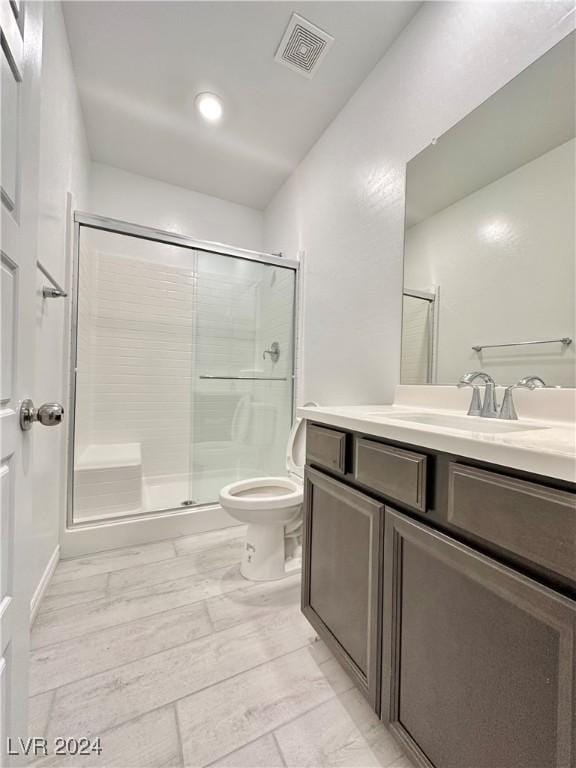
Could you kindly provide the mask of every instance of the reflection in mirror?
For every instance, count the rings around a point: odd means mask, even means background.
[[[550,386],[576,386],[576,337],[575,272],[575,37],[572,33],[412,160],[407,167],[404,287],[401,382],[407,384],[436,383],[453,385],[466,370],[484,369],[500,384],[508,386],[527,374],[540,374]]]

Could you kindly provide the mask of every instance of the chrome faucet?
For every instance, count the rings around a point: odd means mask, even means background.
[[[473,388],[472,400],[468,411],[468,415],[485,417],[486,418],[498,418],[498,409],[496,401],[495,384],[493,379],[490,375],[483,372],[474,371],[464,374],[460,379],[457,385],[458,387],[469,386]],[[482,401],[480,396],[479,387],[474,382],[481,379],[485,386],[484,400]]]
[[[543,379],[537,376],[527,376],[520,379],[516,384],[506,387],[499,418],[507,420],[517,420],[518,418],[513,398],[513,390],[516,388],[526,388],[532,390],[539,388],[545,387],[546,385]]]

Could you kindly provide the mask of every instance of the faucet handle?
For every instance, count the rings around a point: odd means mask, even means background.
[[[468,386],[473,389],[471,402],[468,410],[467,415],[474,416],[480,416],[482,411],[482,401],[479,386],[469,382],[465,381],[459,381],[458,387]]]
[[[515,384],[508,386],[505,390],[502,406],[500,411],[499,418],[507,420],[517,420],[518,417],[513,398],[513,390],[517,388],[526,388],[531,390],[546,387],[544,380],[540,377],[536,376],[526,376],[521,379]]]
[[[542,388],[547,386],[544,380],[541,377],[534,375],[524,377],[517,382],[513,387],[526,388],[532,390],[536,388]]]

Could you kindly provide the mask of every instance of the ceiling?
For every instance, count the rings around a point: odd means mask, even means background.
[[[420,7],[418,2],[285,2],[281,1],[232,2],[214,1],[210,2],[64,2],[63,7],[92,159],[163,181],[261,209],[265,207],[278,189]],[[293,11],[300,14],[336,38],[315,76],[310,80],[274,62],[275,53]],[[203,91],[215,92],[224,99],[225,117],[217,126],[204,124],[191,105],[196,94]]]
[[[573,138],[576,132],[576,33],[571,33],[486,101],[408,163],[407,173],[406,222],[408,228]]]

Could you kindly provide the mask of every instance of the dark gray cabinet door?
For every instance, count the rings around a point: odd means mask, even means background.
[[[383,678],[382,695],[382,714],[419,764],[439,768],[564,768],[575,766],[575,678],[576,603],[449,538],[387,508],[385,517]]]
[[[380,692],[381,593],[380,595],[383,505],[335,480],[315,470],[307,469],[305,482],[302,611],[321,637],[325,641],[365,694],[375,710],[379,712]]]

